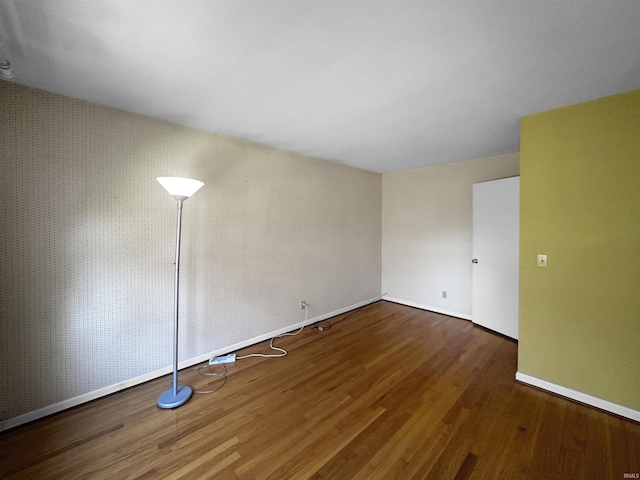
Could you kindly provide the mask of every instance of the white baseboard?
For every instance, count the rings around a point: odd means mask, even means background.
[[[446,310],[426,305],[391,297],[385,295],[381,298],[384,300],[416,308],[446,315],[472,321],[472,316],[470,315],[460,313]]]
[[[640,412],[624,406],[577,391],[519,372],[517,372],[515,377],[517,381],[545,390],[550,392],[579,402],[635,421],[640,422]]]
[[[169,374],[173,371],[173,366],[171,365],[160,369],[90,392],[5,420],[0,421],[0,432],[62,411],[82,404]],[[180,370],[208,360],[214,356],[223,355],[270,339],[276,336],[299,328],[303,325],[303,321],[226,347],[200,355],[194,358],[182,361],[178,366]],[[374,298],[307,320],[307,326],[312,324],[372,303],[380,299],[379,296]]]

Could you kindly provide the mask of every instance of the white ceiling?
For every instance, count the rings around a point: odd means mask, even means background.
[[[387,1],[363,0],[0,0],[0,36],[3,53],[11,62],[16,75],[11,81],[209,131],[378,172],[388,172],[517,151],[519,147],[519,120],[521,116],[640,87],[640,0],[459,0]]]

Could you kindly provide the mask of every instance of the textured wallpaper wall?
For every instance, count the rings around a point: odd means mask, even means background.
[[[0,116],[1,154],[0,197],[3,208],[0,224],[0,376],[0,420],[4,420],[166,367],[171,363],[171,342],[176,201],[154,180],[158,176],[187,176],[203,181],[205,186],[184,204],[181,274],[181,316],[180,360],[188,359],[298,323],[304,318],[298,301],[307,300],[312,318],[371,299],[381,294],[381,175],[371,173],[200,131],[7,82],[0,82]]]

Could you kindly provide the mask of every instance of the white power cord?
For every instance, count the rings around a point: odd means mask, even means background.
[[[246,358],[255,357],[273,358],[286,356],[288,353],[285,349],[278,347],[274,346],[273,343],[275,339],[287,336],[294,336],[299,334],[304,328],[308,320],[308,314],[309,310],[306,302],[303,302],[302,305],[305,310],[305,318],[301,327],[297,331],[281,334],[271,338],[269,346],[272,350],[280,352],[276,354],[263,354],[259,353],[249,354],[241,356],[236,357],[237,360]]]
[[[305,318],[300,328],[294,332],[285,333],[275,336],[270,340],[269,347],[273,350],[279,352],[275,354],[268,354],[256,353],[240,356],[236,356],[236,360],[253,357],[275,358],[287,356],[288,352],[284,349],[273,345],[275,339],[287,336],[296,336],[303,330],[306,325],[308,320],[309,310],[308,305],[303,300],[302,306],[305,310]],[[200,391],[195,390],[194,393],[204,394],[213,393],[219,390],[226,384],[227,378],[227,367],[215,356],[216,363],[223,368],[224,372],[220,373],[213,372],[211,368],[212,364],[198,368],[198,373],[203,376],[215,376],[223,378],[223,382],[216,389]],[[318,326],[314,327],[321,331],[329,329],[334,325],[357,313],[364,307],[360,307],[332,324],[328,322],[328,327]],[[372,303],[381,299],[387,293],[385,292],[374,300]],[[207,367],[207,371],[203,370]]]
[[[226,384],[228,372],[226,366],[219,361],[216,356],[217,364],[223,368],[224,372],[222,373],[217,373],[211,370],[212,365],[207,365],[199,367],[197,371],[199,375],[206,376],[214,376],[223,378],[222,382],[217,388],[210,390],[194,390],[194,393],[201,394],[208,394],[213,393],[219,390]],[[205,368],[208,371],[204,371]]]

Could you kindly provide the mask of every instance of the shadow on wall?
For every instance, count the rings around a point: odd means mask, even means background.
[[[7,214],[3,215],[0,243],[2,249],[0,283],[2,343],[0,367],[4,386],[0,411],[3,420],[170,365],[170,357],[176,203],[154,179],[163,174],[190,175],[190,166],[184,160],[190,153],[184,129],[128,113],[11,84],[2,83],[3,139],[7,139],[1,193]],[[190,209],[186,227],[194,227],[206,219],[206,196],[198,209]]]

